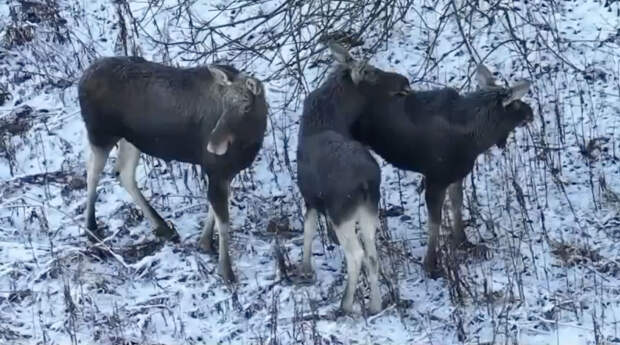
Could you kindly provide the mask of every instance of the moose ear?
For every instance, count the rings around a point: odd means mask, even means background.
[[[490,71],[485,65],[481,64],[477,66],[476,71],[476,77],[478,84],[482,89],[495,87],[496,83],[495,79]]]
[[[346,48],[339,44],[333,41],[328,41],[327,45],[331,52],[334,59],[338,62],[347,65],[351,65],[355,60],[350,54]]]
[[[260,81],[257,80],[253,78],[247,78],[245,81],[245,85],[250,92],[256,96],[260,95],[262,92],[262,87]]]
[[[360,82],[365,81],[372,84],[377,82],[377,69],[366,61],[355,61],[352,65],[350,69],[350,75],[352,80],[355,85],[358,85]]]
[[[508,94],[502,102],[503,106],[505,107],[514,101],[520,99],[526,95],[531,85],[530,81],[524,80],[509,88],[508,90]]]
[[[231,82],[225,72],[218,68],[213,66],[208,66],[209,71],[213,77],[215,82],[220,85],[226,86],[231,84]]]

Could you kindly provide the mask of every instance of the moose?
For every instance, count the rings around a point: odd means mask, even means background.
[[[492,73],[483,64],[476,68],[476,76],[480,90],[463,95],[450,88],[427,91],[414,91],[405,97],[389,101],[371,103],[372,107],[361,116],[353,127],[353,137],[368,146],[391,164],[400,169],[422,173],[425,178],[425,198],[429,219],[428,227],[429,235],[428,248],[422,266],[433,279],[442,275],[440,265],[439,236],[443,205],[447,189],[450,200],[453,225],[451,241],[455,248],[471,249],[475,247],[466,237],[462,218],[463,178],[471,172],[476,158],[495,144],[500,147],[504,146],[509,135],[515,128],[533,120],[533,108],[520,100],[527,92],[531,84],[526,80],[507,88],[497,85]]]
[[[351,127],[366,108],[375,102],[393,102],[394,98],[402,97],[410,91],[408,79],[401,75],[383,71],[366,62],[355,60],[344,47],[329,41],[328,46],[338,64],[321,86],[306,97],[300,123],[297,153],[297,183],[305,203],[303,260],[299,271],[303,279],[312,280],[314,275],[311,260],[313,237],[316,231],[319,213],[326,216],[344,250],[348,276],[345,292],[341,302],[341,310],[345,313],[353,313],[353,300],[362,263],[366,272],[370,288],[369,313],[378,313],[382,306],[378,282],[379,263],[375,242],[375,232],[379,224],[378,211],[380,192],[381,172],[378,164],[365,147],[351,137]],[[356,233],[356,223],[359,223],[361,242]],[[378,108],[377,117],[383,113]]]
[[[208,199],[210,204],[207,218],[199,244],[206,251],[213,253],[213,231],[215,226],[219,232],[219,253],[218,272],[227,282],[234,279],[229,253],[229,220],[228,203],[231,180],[242,170],[250,166],[262,145],[266,124],[268,108],[263,85],[260,81],[226,65],[212,65],[189,68],[177,68],[149,61],[139,57],[106,57],[95,61],[84,73],[78,85],[79,102],[88,137],[90,155],[87,166],[87,194],[86,225],[92,239],[101,239],[103,234],[97,228],[95,213],[96,189],[101,174],[111,150],[118,143],[117,170],[120,182],[153,226],[155,235],[166,240],[179,241],[179,236],[151,206],[137,187],[135,173],[141,152],[157,158],[197,164],[208,177]]]

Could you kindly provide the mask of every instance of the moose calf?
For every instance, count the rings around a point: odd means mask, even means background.
[[[331,42],[330,47],[334,58],[340,63],[324,83],[306,97],[299,131],[299,142],[297,150],[297,183],[305,202],[304,241],[302,274],[312,276],[311,254],[313,236],[316,230],[319,213],[324,214],[332,225],[339,242],[344,247],[348,276],[347,285],[340,308],[347,313],[351,312],[360,269],[363,263],[370,287],[370,313],[378,313],[381,308],[381,298],[378,283],[378,258],[375,243],[375,232],[378,225],[378,205],[380,194],[380,168],[366,148],[351,137],[351,126],[371,103],[383,100],[387,102],[408,92],[409,84],[405,77],[395,73],[385,72],[363,61],[357,61],[341,46]],[[361,242],[356,233],[356,225],[359,221]]]

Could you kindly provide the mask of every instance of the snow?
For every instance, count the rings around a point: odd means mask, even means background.
[[[404,215],[387,218],[387,227],[378,233],[383,272],[396,287],[401,302],[370,318],[360,314],[335,318],[346,276],[343,252],[322,234],[314,240],[315,285],[301,286],[282,281],[273,256],[274,238],[264,230],[272,217],[288,217],[295,232],[279,239],[293,264],[301,259],[302,202],[295,184],[295,156],[297,125],[304,94],[292,95],[292,78],[271,78],[265,83],[271,112],[263,150],[252,167],[235,178],[231,205],[233,266],[239,282],[229,287],[215,274],[217,259],[195,250],[207,209],[205,190],[196,168],[144,157],[137,172],[139,186],[158,212],[174,223],[182,238],[181,244],[165,244],[139,256],[128,253],[133,245],[153,241],[151,230],[112,173],[114,152],[98,187],[97,218],[107,227],[108,245],[117,256],[99,258],[83,236],[85,188],[70,188],[70,180],[85,178],[86,138],[80,116],[75,85],[63,90],[46,82],[67,75],[74,84],[88,61],[97,56],[114,55],[118,32],[116,7],[103,0],[74,2],[58,0],[62,16],[67,20],[73,43],[63,46],[46,41],[43,23],[33,44],[0,50],[0,82],[8,86],[13,99],[0,106],[0,122],[23,105],[31,106],[30,129],[15,136],[0,132],[0,343],[13,344],[211,344],[313,343],[320,344],[571,344],[618,343],[620,310],[620,178],[619,150],[620,72],[618,3],[605,8],[600,1],[564,2],[529,13],[522,2],[509,2],[515,33],[528,39],[527,63],[512,44],[496,45],[509,38],[503,18],[489,28],[479,15],[471,24],[471,45],[504,83],[529,78],[535,85],[526,99],[535,109],[535,122],[511,135],[506,150],[494,148],[479,158],[471,177],[466,178],[465,215],[470,221],[467,235],[476,242],[482,238],[491,249],[491,259],[459,257],[461,284],[426,278],[420,264],[426,249],[426,212],[423,198],[417,191],[421,175],[398,171],[382,161],[382,206],[404,206]],[[474,68],[465,45],[452,52],[463,40],[454,19],[440,25],[443,15],[451,13],[451,1],[441,1],[433,10],[416,3],[387,42],[370,60],[379,67],[408,75],[414,88],[425,89],[449,85],[468,92]],[[129,4],[135,18],[145,17],[141,29],[154,35],[163,27],[172,41],[187,38],[187,20],[174,21],[168,8],[177,3],[168,0],[159,7],[136,1]],[[143,34],[136,38],[146,58],[185,66],[192,65],[193,54],[174,47],[168,52]],[[598,253],[599,262],[584,258],[571,266],[552,253],[560,243]],[[282,60],[244,60],[238,63],[261,79],[270,78]],[[205,20],[217,14],[214,3],[197,1],[192,10]],[[244,16],[274,9],[280,2],[267,0],[240,14]],[[311,90],[326,67],[304,69]],[[0,29],[9,23],[9,2],[0,3]],[[581,152],[595,138],[605,138],[589,159]],[[529,41],[537,34],[556,50],[557,56]],[[20,83],[15,76],[46,69],[50,75],[36,74]],[[534,31],[535,26],[524,22],[523,17],[554,29]],[[228,57],[224,51],[200,62],[209,62]],[[15,151],[12,173],[5,148]],[[515,185],[523,190],[525,204],[519,204]],[[247,24],[229,29],[231,35],[247,30]],[[387,297],[391,287],[381,281],[382,294]],[[303,33],[311,38],[317,28],[308,26]],[[226,24],[229,17],[220,15],[213,23]],[[210,50],[210,42],[204,42],[197,51]],[[291,168],[285,165],[285,152],[293,160]],[[283,60],[295,53],[282,48]],[[80,41],[93,50],[80,50]],[[569,64],[587,72],[578,74]],[[457,298],[459,285],[464,297]],[[531,75],[528,63],[536,66]]]

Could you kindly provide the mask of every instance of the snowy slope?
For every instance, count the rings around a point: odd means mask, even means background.
[[[509,83],[528,77],[534,85],[526,100],[535,110],[535,122],[512,135],[505,150],[494,148],[480,158],[465,188],[469,238],[486,243],[493,257],[487,259],[458,256],[459,280],[429,280],[419,265],[426,249],[426,212],[418,174],[399,171],[383,163],[382,203],[389,216],[378,238],[385,279],[381,283],[383,295],[396,294],[399,300],[377,316],[334,317],[346,279],[342,251],[322,235],[315,239],[314,264],[318,281],[312,286],[298,286],[281,279],[274,256],[274,235],[265,231],[271,218],[289,219],[292,230],[279,237],[291,265],[301,260],[301,202],[294,181],[297,124],[303,93],[292,94],[292,77],[273,76],[279,63],[242,56],[232,62],[265,80],[271,111],[265,144],[253,167],[235,178],[231,203],[233,265],[240,282],[227,287],[215,273],[216,259],[198,252],[195,247],[208,207],[198,168],[144,157],[138,171],[138,184],[163,217],[173,222],[183,238],[180,245],[154,243],[150,227],[112,174],[112,163],[107,166],[98,190],[97,215],[109,234],[108,249],[116,255],[101,259],[83,238],[86,142],[74,85],[81,72],[93,57],[120,54],[118,13],[113,1],[57,1],[58,13],[44,12],[57,23],[60,17],[66,22],[56,27],[45,21],[25,23],[36,33],[30,43],[0,46],[0,82],[12,96],[0,106],[0,344],[412,344],[620,344],[620,18],[618,4],[605,6],[603,1],[545,2],[500,1],[509,11],[512,35],[505,17],[489,18],[484,13],[496,13],[488,2],[480,1],[481,12],[461,17],[460,26],[454,18],[452,1],[421,2],[409,9],[389,39],[371,59],[377,66],[407,74],[416,89],[451,86],[467,91],[473,89],[471,52]],[[167,50],[152,40],[165,36],[171,41],[187,39],[187,21],[167,9],[178,2],[130,2],[131,14],[140,21],[139,36],[129,33],[146,58],[188,66],[196,55],[173,45]],[[21,2],[10,0],[0,3],[0,36],[5,38],[13,22],[9,13]],[[191,8],[205,20],[217,15],[216,4],[201,0]],[[316,86],[327,65],[303,69],[310,90]],[[266,1],[237,16],[249,16],[277,8],[281,1]],[[200,62],[229,58],[234,52],[221,52]],[[226,29],[231,35],[248,29],[249,23]],[[226,24],[228,16],[218,16],[210,25]],[[197,51],[207,51],[211,43],[202,41]],[[282,48],[282,60],[294,53]]]

